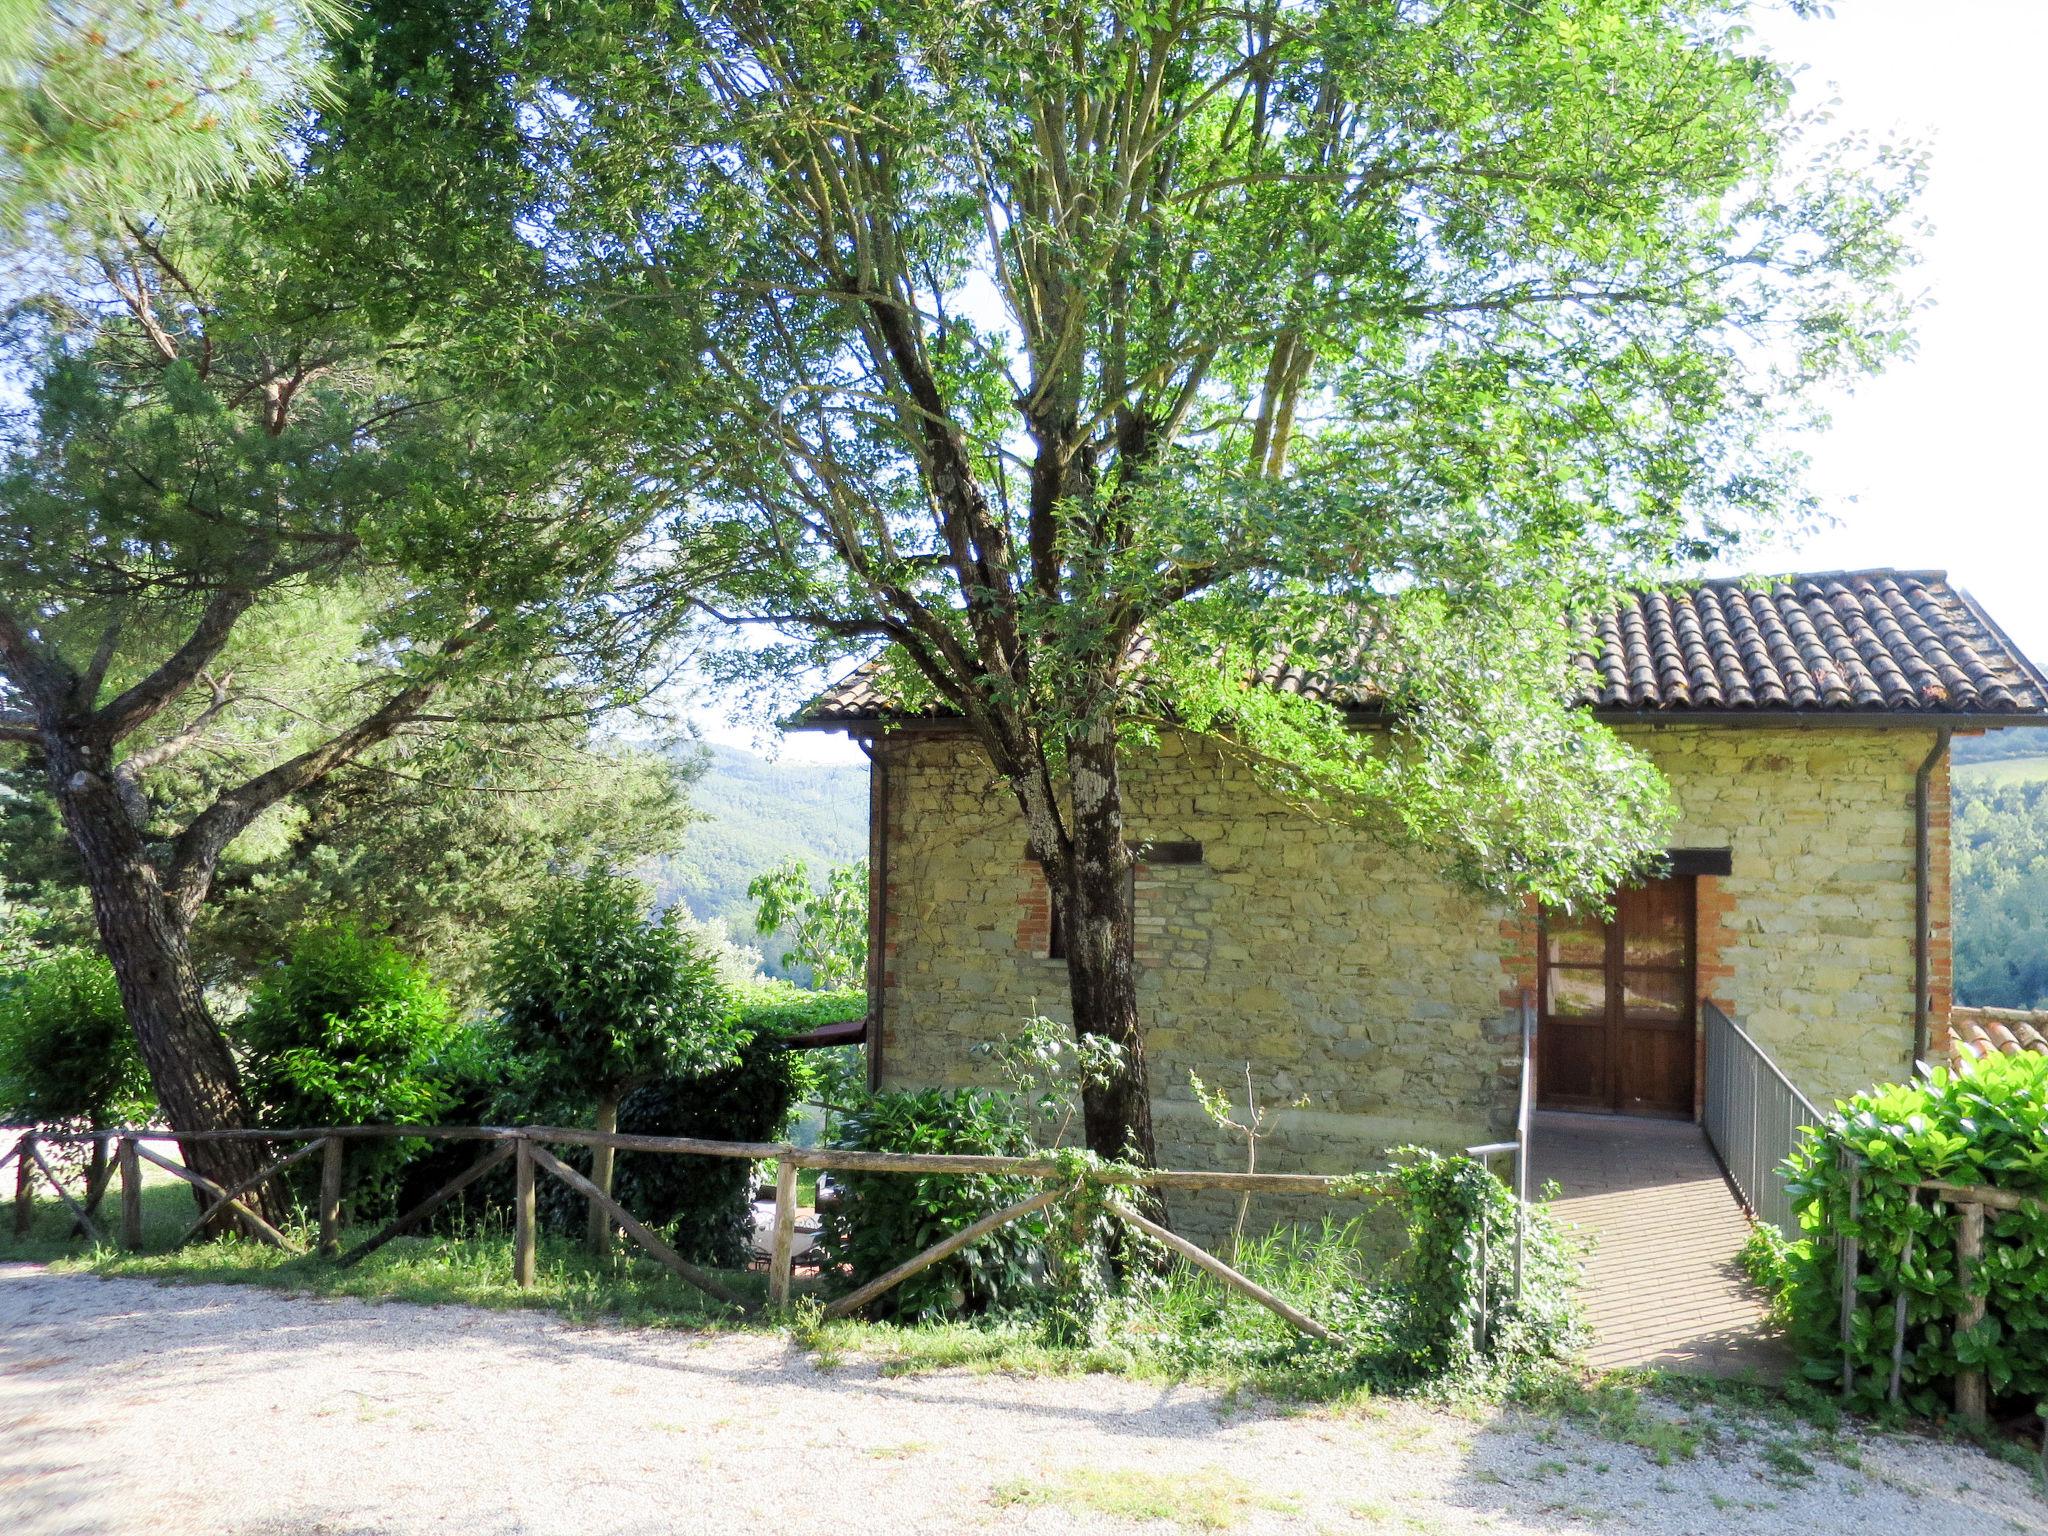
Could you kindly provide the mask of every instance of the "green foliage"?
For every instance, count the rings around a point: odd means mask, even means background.
[[[1851,1345],[1858,1401],[1873,1408],[1882,1401],[1890,1378],[1895,1298],[1907,1297],[1907,1326],[1902,1378],[1906,1404],[1918,1414],[1946,1412],[1954,1374],[1963,1365],[1983,1369],[1993,1394],[2030,1406],[2048,1393],[2048,1212],[1987,1213],[1981,1279],[1987,1301],[1986,1321],[1959,1339],[1950,1325],[1964,1298],[1955,1266],[1956,1209],[1951,1203],[1912,1195],[1912,1185],[1927,1180],[1986,1185],[2048,1200],[2048,1057],[2021,1055],[1971,1063],[1957,1071],[1936,1067],[1915,1083],[1882,1086],[1844,1101],[1804,1138],[1788,1164],[1802,1235],[1785,1258],[1786,1301],[1809,1374],[1824,1379],[1841,1370],[1839,1234],[1855,1234],[1861,1246]],[[1861,1165],[1860,1209],[1852,1220],[1844,1151]]]
[[[743,1038],[712,956],[673,919],[648,916],[648,893],[638,881],[601,868],[552,884],[531,912],[506,933],[495,947],[491,984],[502,1040],[531,1104],[557,1103],[578,1112],[653,1080],[716,1071],[733,1064]]]
[[[864,859],[829,869],[822,889],[813,887],[805,861],[793,858],[752,880],[746,891],[757,904],[754,927],[770,937],[788,930],[791,941],[782,962],[785,969],[800,965],[808,968],[814,985],[827,991],[847,986],[865,975],[868,941],[868,865]]]
[[[834,1176],[845,1192],[840,1205],[825,1215],[821,1242],[829,1266],[848,1266],[847,1289],[855,1288],[985,1215],[1029,1197],[1040,1185],[1029,1179],[846,1171]],[[1034,1148],[1008,1097],[979,1088],[877,1094],[846,1115],[839,1125],[834,1146],[869,1151],[1027,1155]],[[1042,1214],[1022,1218],[914,1276],[877,1301],[877,1312],[912,1321],[970,1314],[1026,1302],[1046,1271],[1047,1222]]]
[[[729,1065],[688,1076],[662,1078],[634,1089],[620,1102],[618,1124],[621,1133],[756,1142],[771,1140],[779,1134],[795,1097],[794,1057],[771,1022],[746,1039]],[[612,1193],[639,1219],[663,1233],[687,1259],[722,1268],[744,1269],[752,1252],[753,1165],[745,1160],[624,1152],[617,1154]],[[546,1181],[540,1197],[545,1221],[558,1231],[580,1230],[586,1203],[557,1181]],[[590,1158],[584,1148],[557,1153],[587,1174]]]
[[[700,920],[720,925],[761,950],[771,966],[779,964],[787,939],[752,934],[754,904],[746,890],[755,877],[794,858],[836,865],[859,857],[867,845],[868,785],[864,766],[828,766],[770,759],[714,743],[684,764],[692,773],[692,800],[704,812],[679,848],[661,857],[651,876],[662,908],[680,901]]]
[[[1461,1374],[1478,1364],[1522,1363],[1562,1357],[1576,1340],[1578,1324],[1572,1295],[1578,1274],[1577,1256],[1547,1212],[1535,1205],[1518,1211],[1524,1225],[1522,1298],[1513,1297],[1513,1243],[1519,1204],[1503,1183],[1472,1159],[1408,1147],[1395,1150],[1391,1172],[1395,1203],[1405,1219],[1409,1243],[1393,1269],[1393,1297],[1400,1326],[1390,1337],[1392,1363],[1417,1375]],[[1482,1287],[1486,1310],[1484,1330],[1479,1329]]]
[[[1791,1244],[1772,1223],[1754,1221],[1737,1256],[1737,1261],[1752,1284],[1770,1298],[1769,1316],[1776,1325],[1789,1327],[1791,1319],[1789,1296],[1791,1276]]]
[[[306,931],[296,938],[288,958],[258,985],[232,1033],[244,1056],[244,1080],[266,1124],[286,1128],[364,1124],[430,1124],[443,1122],[471,1084],[488,1074],[483,1040],[462,1022],[447,992],[387,938],[339,923]],[[344,1165],[350,1188],[363,1199],[382,1199],[399,1169],[426,1145],[415,1141],[356,1141]],[[309,1187],[311,1176],[301,1164],[299,1188]]]
[[[736,989],[732,1000],[735,1014],[749,1030],[772,1032],[780,1036],[800,1034],[823,1025],[858,1020],[865,1015],[868,1000],[864,987],[843,987],[830,991],[799,988],[784,982],[769,982]]]
[[[147,1120],[150,1110],[148,1079],[127,1021],[113,970],[102,954],[83,950],[62,950],[29,960],[20,970],[0,974],[0,1121],[95,1126]]]
[[[131,215],[278,167],[281,129],[320,70],[315,43],[318,22],[334,14],[330,0],[243,0],[201,5],[156,3],[152,0],[0,0],[0,233],[13,234],[35,213],[108,219]]]
[[[1974,788],[1967,774],[1959,773],[1954,784],[1951,847],[1954,890],[1956,993],[1959,1001],[1973,1006],[2048,1008],[2048,778]],[[2023,763],[2028,760],[2006,757],[2000,762]]]
[[[533,904],[558,869],[597,866],[627,867],[678,848],[690,823],[683,773],[667,758],[608,747],[575,720],[482,740],[467,732],[412,737],[401,750],[375,752],[323,781],[266,828],[271,836],[243,838],[224,859],[213,904],[194,932],[197,957],[209,976],[228,985],[249,979],[305,924],[344,918],[393,938],[466,999],[480,992],[491,939]]]
[[[1639,758],[1559,702],[1573,682],[1564,614],[1628,578],[1725,551],[1742,523],[1802,505],[1781,427],[1819,379],[1871,370],[1903,347],[1908,306],[1896,287],[1920,162],[1895,146],[1809,144],[1786,76],[1715,0],[1396,8],[1310,0],[1267,27],[1228,9],[1183,13],[1146,5],[750,4],[735,24],[580,0],[573,24],[503,7],[504,89],[535,121],[532,223],[549,229],[573,304],[604,312],[614,414],[636,413],[635,466],[664,483],[677,589],[780,629],[782,643],[736,646],[713,669],[773,689],[818,663],[894,642],[891,683],[966,717],[1015,793],[1072,830],[1070,756],[1133,740],[1186,702],[1288,790],[1375,816],[1481,884],[1553,898],[1600,899],[1645,849],[1662,800]],[[1362,639],[1380,649],[1410,733],[1384,763],[1360,758],[1325,700],[1274,708],[1252,679],[1280,661],[1363,682]]]

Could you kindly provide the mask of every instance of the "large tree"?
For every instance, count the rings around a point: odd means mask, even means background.
[[[1152,1149],[1132,953],[1123,758],[1164,723],[1209,733],[1296,799],[1418,839],[1479,885],[1549,901],[1596,901],[1655,852],[1666,806],[1648,767],[1569,705],[1572,607],[1601,600],[1621,580],[1721,551],[1744,519],[1799,503],[1778,430],[1799,418],[1817,382],[1874,366],[1903,343],[1906,308],[1893,289],[1918,162],[1887,147],[1806,145],[1786,77],[1714,0],[1295,0],[1027,0],[999,7],[928,0],[721,0],[662,9],[588,0],[503,14],[506,70],[534,200],[520,226],[549,252],[551,274],[614,327],[606,362],[638,429],[633,472],[672,505],[678,599],[781,634],[741,653],[757,673],[882,649],[898,692],[958,716],[1016,798],[1065,930],[1074,1027],[1122,1046],[1124,1070],[1086,1098],[1087,1141],[1102,1153]],[[1346,731],[1344,685],[1383,701],[1387,732]],[[1334,676],[1331,695],[1258,682]]]
[[[300,284],[255,217],[200,209],[187,230],[130,222],[98,250],[98,281],[46,293],[19,318],[14,359],[33,375],[33,398],[0,463],[0,737],[29,748],[78,857],[98,928],[165,1114],[180,1131],[239,1126],[247,1114],[231,1057],[209,1009],[191,938],[228,849],[273,808],[416,733],[528,731],[538,721],[587,718],[628,696],[655,631],[621,622],[639,514],[598,476],[572,484],[542,415],[506,415],[438,366],[437,334],[428,323],[376,323]],[[190,1162],[225,1183],[253,1171],[252,1146],[192,1143]],[[272,692],[278,651],[300,646],[292,692]]]

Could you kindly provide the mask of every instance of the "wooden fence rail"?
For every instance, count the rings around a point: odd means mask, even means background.
[[[1987,1313],[1987,1296],[1979,1281],[1987,1214],[2026,1211],[2048,1215],[2048,1200],[1994,1187],[1929,1180],[1911,1186],[1913,1200],[1929,1194],[1954,1206],[1959,1214],[1955,1242],[1956,1272],[1963,1297],[1952,1323],[1957,1336],[1981,1324]],[[1864,1248],[1854,1235],[1840,1237],[1842,1389],[1846,1396],[1854,1387],[1853,1322]],[[1979,1427],[1987,1421],[1989,1404],[1984,1373],[1977,1368],[1961,1368],[1955,1378],[1954,1405],[1957,1416]],[[1893,1304],[1888,1400],[1895,1404],[1902,1400],[1908,1297],[1903,1282]],[[1862,1165],[1846,1151],[1841,1154],[1849,1182],[1851,1221],[1860,1214]],[[1916,1237],[1910,1228],[1898,1262],[1902,1274],[1911,1265]]]
[[[778,1174],[768,1273],[770,1307],[785,1308],[790,1299],[798,1171],[989,1175],[1056,1181],[1050,1188],[976,1221],[831,1304],[826,1315],[848,1316],[922,1270],[1006,1224],[1047,1208],[1074,1193],[1071,1167],[1052,1157],[892,1153],[602,1132],[570,1127],[408,1126],[383,1125],[182,1132],[135,1126],[69,1133],[22,1128],[0,1159],[17,1163],[15,1232],[26,1235],[31,1217],[33,1170],[39,1170],[87,1232],[103,1243],[106,1238],[44,1160],[38,1144],[111,1140],[121,1199],[120,1243],[131,1251],[141,1249],[140,1162],[158,1166],[212,1198],[180,1244],[227,1216],[257,1240],[292,1252],[291,1242],[243,1198],[299,1161],[321,1154],[318,1255],[351,1266],[419,1224],[473,1183],[510,1160],[514,1165],[513,1276],[520,1288],[533,1286],[537,1270],[536,1171],[547,1173],[606,1216],[663,1266],[694,1287],[735,1308],[746,1304],[711,1274],[691,1264],[584,1175],[560,1161],[545,1144],[597,1147],[632,1152],[777,1162]],[[346,1253],[340,1251],[340,1212],[346,1150],[351,1141],[393,1139],[489,1143],[473,1164]],[[1190,1191],[1209,1190],[1334,1198],[1377,1198],[1392,1191],[1389,1178],[1112,1167],[1087,1175],[1103,1187]],[[230,1140],[306,1143],[228,1189],[157,1153],[147,1141],[193,1143]],[[1330,1331],[1217,1258],[1113,1198],[1107,1206],[1117,1217],[1307,1334],[1328,1341]],[[1501,1155],[1515,1158],[1513,1190],[1526,1178],[1523,1140],[1466,1148],[1485,1167]],[[1488,1311],[1482,1260],[1480,1314]],[[1518,1216],[1515,1291],[1520,1287]]]

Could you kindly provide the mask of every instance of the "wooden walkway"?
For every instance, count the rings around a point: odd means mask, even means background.
[[[1652,1368],[1708,1375],[1781,1379],[1795,1366],[1790,1350],[1764,1325],[1762,1300],[1735,1260],[1749,1225],[1700,1128],[1692,1123],[1545,1112],[1534,1120],[1532,1171],[1537,1185],[1554,1180],[1562,1189],[1553,1211],[1594,1240],[1583,1296],[1594,1336],[1588,1359],[1596,1369]]]

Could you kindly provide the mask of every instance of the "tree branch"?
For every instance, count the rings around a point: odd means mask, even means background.
[[[225,793],[190,822],[175,841],[167,865],[166,898],[178,921],[189,925],[205,899],[220,857],[228,845],[270,806],[313,785],[366,750],[386,740],[411,721],[447,682],[445,666],[433,675],[405,686],[370,714],[316,746],[278,764]],[[494,628],[494,620],[485,615],[441,648],[440,661],[452,662]]]
[[[100,746],[109,748],[153,717],[197,682],[227,643],[236,622],[254,604],[254,593],[242,590],[220,591],[208,600],[186,641],[163,663],[92,716],[89,730]]]

